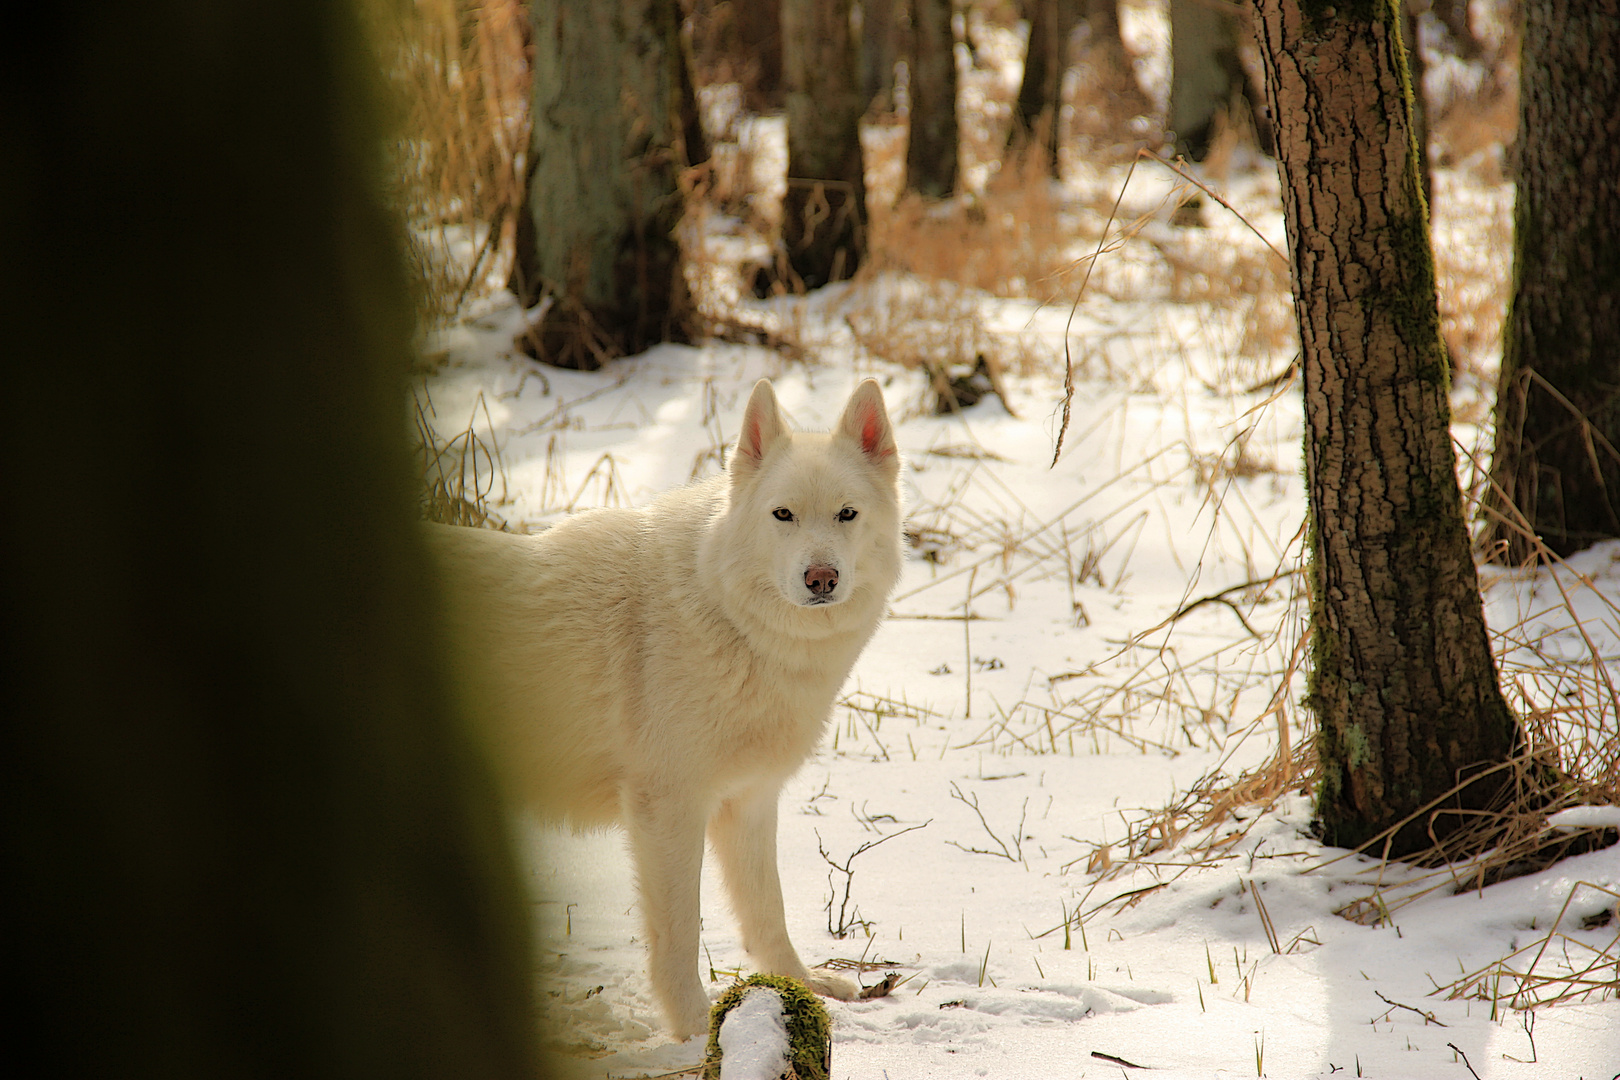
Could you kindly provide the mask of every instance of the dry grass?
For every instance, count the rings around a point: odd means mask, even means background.
[[[393,96],[397,117],[391,197],[407,226],[408,260],[416,282],[419,311],[425,326],[452,322],[470,298],[504,284],[513,253],[518,211],[522,205],[528,134],[529,66],[525,55],[528,15],[521,0],[369,0],[361,6],[371,24],[384,76]]]
[[[931,279],[950,281],[999,296],[1050,299],[1065,295],[1068,276],[1074,268],[1073,245],[1084,238],[1077,220],[1063,213],[1050,181],[1027,154],[996,173],[981,195],[938,203],[907,195],[886,211],[878,203],[872,212],[870,266],[877,271],[900,271]]]
[[[413,391],[415,441],[418,458],[422,517],[445,524],[510,531],[509,524],[495,509],[510,502],[506,468],[493,435],[487,440],[478,432],[478,419],[482,413],[484,432],[492,432],[493,424],[482,392],[478,396],[463,429],[447,439],[438,432],[438,412],[425,386]]]

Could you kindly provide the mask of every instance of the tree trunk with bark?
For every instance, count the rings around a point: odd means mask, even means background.
[[[1042,140],[1046,170],[1054,178],[1059,175],[1059,140],[1061,123],[1063,75],[1067,69],[1069,40],[1079,20],[1078,0],[1027,0],[1029,31],[1023,76],[1014,106],[1007,148],[1016,152],[1038,137]]]
[[[526,345],[537,358],[561,366],[593,370],[609,359],[682,337],[687,299],[674,230],[684,208],[678,178],[686,164],[706,158],[680,33],[677,0],[536,0],[531,4],[534,32],[532,168],[528,207],[535,227],[536,272],[556,301]]]
[[[1519,743],[1516,721],[1500,693],[1464,520],[1449,427],[1449,366],[1439,330],[1433,266],[1410,117],[1410,90],[1395,0],[1332,4],[1302,0],[1261,0],[1257,28],[1275,122],[1303,366],[1312,594],[1309,703],[1318,720],[1321,782],[1316,809],[1323,836],[1329,843],[1354,847],[1415,814],[1393,837],[1391,854],[1410,854],[1457,829],[1469,810],[1485,807],[1502,790],[1503,771],[1478,779],[1447,799],[1450,789],[1513,755]]]
[[[1557,7],[1532,2],[1524,6],[1516,201],[1514,290],[1504,328],[1504,355],[1499,377],[1492,493],[1486,499],[1487,534],[1511,562],[1533,557],[1536,547],[1515,524],[1520,513],[1551,550],[1565,557],[1598,541],[1620,536],[1620,180],[1620,0]]]
[[[864,163],[860,139],[860,119],[864,110],[850,18],[851,0],[781,0],[783,58],[788,127],[788,177],[783,209],[783,241],[791,271],[808,289],[852,276],[864,258],[866,238]]]
[[[958,164],[957,76],[951,0],[911,0],[912,42],[910,69],[910,123],[907,156],[907,189],[931,198],[945,198],[955,189]]]

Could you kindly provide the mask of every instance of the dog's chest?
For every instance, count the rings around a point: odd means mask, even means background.
[[[760,651],[739,636],[690,634],[681,649],[648,658],[642,709],[649,734],[657,732],[705,745],[717,760],[760,767],[794,767],[815,747],[848,670],[852,650],[809,647],[785,658]]]

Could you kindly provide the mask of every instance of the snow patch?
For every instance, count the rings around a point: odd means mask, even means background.
[[[721,1080],[777,1080],[789,1071],[791,1058],[783,1002],[779,993],[767,987],[753,987],[744,994],[742,1001],[724,1017],[718,1036],[722,1053]]]

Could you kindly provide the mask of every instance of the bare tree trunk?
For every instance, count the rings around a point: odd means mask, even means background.
[[[532,173],[528,204],[535,228],[538,275],[556,300],[531,343],[536,357],[561,366],[591,369],[616,356],[642,351],[656,342],[682,337],[686,298],[674,228],[684,208],[677,177],[684,166],[707,155],[688,140],[701,139],[680,34],[677,0],[537,0],[530,5],[534,22]]]
[[[912,48],[910,68],[910,126],[907,155],[907,189],[929,197],[944,198],[955,189],[958,164],[957,77],[951,0],[911,0]]]
[[[1312,592],[1310,704],[1318,719],[1322,780],[1316,809],[1328,842],[1355,847],[1414,813],[1418,817],[1395,833],[1392,854],[1409,854],[1456,830],[1467,810],[1486,806],[1501,790],[1502,773],[1474,783],[1430,813],[1418,812],[1478,771],[1509,758],[1518,746],[1518,726],[1500,693],[1462,511],[1449,426],[1449,366],[1440,336],[1432,260],[1408,102],[1410,93],[1396,0],[1330,7],[1304,0],[1262,0],[1256,30],[1271,96],[1303,359]]]
[[[1053,178],[1059,175],[1059,150],[1062,104],[1061,92],[1064,73],[1068,67],[1068,45],[1079,18],[1078,0],[1025,0],[1030,25],[1022,83],[1013,110],[1013,120],[1007,143],[1008,149],[1016,151],[1038,136],[1042,138],[1047,170]]]
[[[1487,532],[1515,563],[1532,556],[1535,545],[1503,520],[1511,502],[1555,553],[1567,555],[1620,532],[1620,188],[1620,0],[1575,5],[1526,4],[1522,51],[1515,235],[1514,290],[1506,323],[1496,411],[1497,432],[1492,477],[1499,489],[1487,497]]]
[[[864,111],[850,21],[851,0],[781,0],[784,75],[788,125],[788,179],[783,211],[783,240],[791,270],[809,289],[852,276],[864,258],[866,238],[864,166],[858,126]]]

